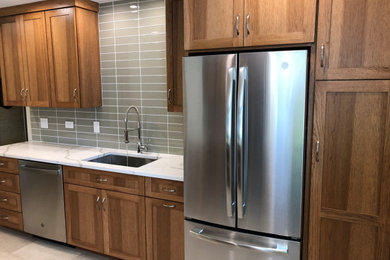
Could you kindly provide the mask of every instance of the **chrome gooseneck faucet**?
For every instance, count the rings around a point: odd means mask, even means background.
[[[129,131],[136,130],[138,131],[138,135],[137,152],[140,153],[147,151],[147,147],[146,146],[142,144],[141,135],[141,123],[139,109],[135,106],[130,106],[127,110],[125,120],[124,119],[125,125],[124,135],[125,139],[125,143],[129,143]],[[134,109],[137,115],[137,128],[129,129],[128,128],[128,115],[130,111],[130,110]]]

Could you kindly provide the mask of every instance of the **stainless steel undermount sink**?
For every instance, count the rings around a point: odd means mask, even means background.
[[[106,164],[117,165],[131,167],[140,167],[147,164],[157,160],[157,158],[152,158],[138,157],[121,155],[113,154],[108,154],[101,157],[87,160],[87,161],[92,162],[94,162]]]

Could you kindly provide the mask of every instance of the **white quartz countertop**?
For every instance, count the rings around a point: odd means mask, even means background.
[[[179,181],[183,181],[183,156],[152,153],[148,153],[138,154],[134,151],[128,151],[102,148],[47,143],[43,142],[29,141],[30,142],[17,143],[9,145],[0,146],[0,156],[56,164],[99,170],[135,175]],[[99,163],[85,161],[89,159],[101,157],[107,154],[116,154],[133,156],[137,157],[158,158],[158,160],[137,168]]]

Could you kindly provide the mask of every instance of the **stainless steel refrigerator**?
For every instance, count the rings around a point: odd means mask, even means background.
[[[184,165],[185,260],[211,260],[222,259],[231,260],[300,259],[301,250],[302,198],[305,132],[306,95],[308,54],[307,50],[243,53],[186,57],[184,61],[185,142]]]

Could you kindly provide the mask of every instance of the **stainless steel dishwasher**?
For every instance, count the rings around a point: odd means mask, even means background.
[[[61,165],[49,164],[29,161],[19,160],[20,183],[24,229],[25,232],[35,235],[61,242],[66,242],[65,212],[64,207],[64,199],[63,186],[62,169]]]

